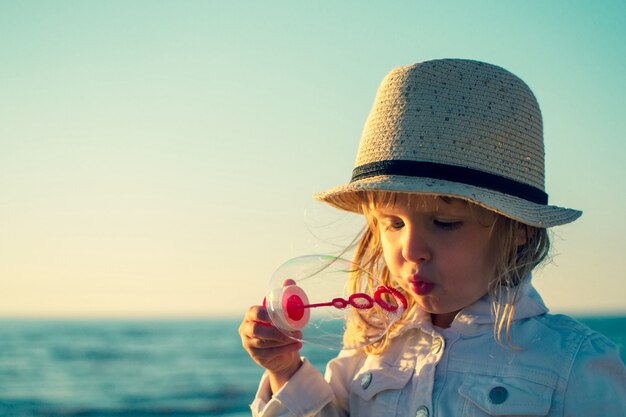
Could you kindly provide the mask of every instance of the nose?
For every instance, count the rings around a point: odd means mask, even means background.
[[[428,239],[426,231],[421,229],[418,225],[412,224],[405,227],[404,231],[402,253],[403,256],[406,261],[419,264],[430,259],[432,255],[431,249],[428,243]]]

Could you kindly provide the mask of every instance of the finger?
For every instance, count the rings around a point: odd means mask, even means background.
[[[241,338],[242,344],[245,349],[250,352],[253,349],[268,349],[286,346],[291,345],[295,343],[300,343],[300,341],[295,339],[289,338],[283,335],[277,337],[274,335],[265,336],[265,337],[253,334],[243,334]]]
[[[257,350],[252,348],[248,350],[250,357],[259,365],[268,370],[279,371],[287,366],[287,362],[291,362],[300,356],[299,351],[301,346],[294,344],[287,346],[278,348],[266,349],[261,349]]]
[[[273,325],[269,315],[265,309],[265,312],[259,311],[257,317],[261,317],[257,319],[252,319],[252,321],[259,324],[267,327]]]
[[[246,319],[254,321],[264,322],[267,323],[271,323],[271,321],[268,310],[261,306],[256,305],[249,308],[246,315]]]
[[[248,322],[244,327],[242,334],[251,338],[257,338],[276,341],[279,342],[284,342],[291,341],[295,339],[302,339],[302,332],[298,331],[291,332],[287,334],[281,331],[277,328],[273,326],[267,326],[266,324],[252,321],[254,322]]]
[[[293,334],[289,335],[283,333],[261,328],[259,332],[253,333],[248,335],[247,338],[251,340],[258,340],[263,341],[261,345],[268,346],[279,346],[301,341],[302,337],[302,332],[294,332]]]
[[[268,360],[277,356],[283,355],[286,353],[295,352],[299,351],[302,347],[302,342],[294,342],[287,344],[278,346],[260,347],[249,345],[248,350],[253,357],[264,360]]]
[[[258,323],[264,326],[270,327],[274,325],[270,315],[268,309],[260,306],[254,306],[249,310],[249,314],[248,316],[250,320]]]

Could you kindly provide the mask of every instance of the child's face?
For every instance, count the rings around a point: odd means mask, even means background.
[[[422,309],[432,314],[434,325],[447,328],[458,311],[476,301],[486,294],[494,272],[491,239],[491,233],[494,217],[490,212],[476,207],[472,208],[462,200],[431,197],[409,197],[405,194],[399,194],[394,206],[380,207],[372,211],[373,217],[377,220],[385,261],[393,279],[413,297]]]

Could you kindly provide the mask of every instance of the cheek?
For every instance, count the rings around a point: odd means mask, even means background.
[[[387,265],[390,270],[397,264],[400,262],[401,252],[393,243],[387,240],[381,238],[381,245],[384,259]]]
[[[393,256],[391,256],[391,251],[387,244],[381,241],[381,245],[383,253],[383,257],[388,268],[391,269],[393,266]]]
[[[490,244],[486,244],[483,242],[477,242],[475,247],[478,249],[474,255],[474,272],[476,275],[480,285],[486,290],[495,273],[494,249]]]
[[[462,272],[468,273],[472,276],[477,277],[482,281],[488,282],[493,274],[493,270],[494,261],[492,248],[487,239],[468,239],[456,244],[453,242],[445,247],[446,261],[440,265],[443,268],[451,269],[459,275],[466,275]]]

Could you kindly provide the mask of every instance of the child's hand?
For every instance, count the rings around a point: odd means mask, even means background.
[[[299,352],[302,346],[300,342],[289,338],[272,325],[266,308],[259,306],[249,308],[240,327],[239,332],[243,346],[255,362],[267,370],[269,375],[271,388],[273,393],[277,392],[295,373],[302,363]],[[297,332],[293,335],[298,338],[302,335]]]

